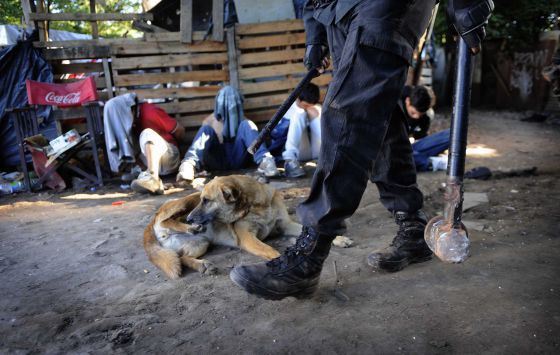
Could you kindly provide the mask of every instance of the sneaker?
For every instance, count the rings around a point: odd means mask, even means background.
[[[316,233],[312,228],[304,227],[295,244],[287,248],[281,256],[270,261],[251,265],[236,266],[230,273],[231,280],[246,291],[259,297],[271,300],[279,300],[291,296],[298,298],[306,298],[312,295],[318,287],[320,275],[324,261],[329,253],[333,237]]]
[[[269,155],[271,156],[265,156],[261,162],[258,167],[258,172],[262,174],[267,177],[274,177],[279,175],[275,161],[273,156]]]
[[[395,217],[396,223],[400,226],[397,235],[393,240],[389,247],[379,251],[375,251],[368,256],[367,263],[375,269],[392,272],[400,271],[411,263],[418,263],[430,260],[433,254],[424,240],[424,231],[426,224],[426,216],[420,211],[413,214],[405,212],[396,212]]]
[[[194,180],[196,171],[196,165],[193,161],[188,160],[181,163],[176,179],[177,182],[186,181],[191,182]]]
[[[306,175],[305,171],[304,170],[301,166],[298,160],[286,160],[284,164],[285,173],[286,177],[292,178],[296,178],[301,177]]]
[[[127,182],[129,182],[137,178],[142,171],[140,167],[141,166],[136,165],[135,166],[131,168],[130,172],[125,172],[125,173],[121,175],[121,180]]]
[[[164,194],[164,186],[161,179],[157,179],[152,176],[149,171],[145,171],[139,174],[137,179],[133,180],[131,184],[131,189],[136,192],[143,193],[160,194]]]

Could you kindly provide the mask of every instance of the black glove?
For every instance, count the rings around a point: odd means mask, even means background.
[[[307,45],[305,54],[304,61],[305,67],[309,70],[316,68],[322,67],[322,63],[324,58],[328,55],[328,49],[326,46],[318,44],[311,45]]]
[[[447,10],[450,21],[454,28],[462,37],[473,52],[477,53],[480,48],[481,43],[486,34],[485,28],[494,8],[494,4],[492,0],[449,0]]]

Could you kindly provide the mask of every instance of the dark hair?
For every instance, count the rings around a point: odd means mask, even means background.
[[[414,86],[411,91],[409,96],[411,105],[419,112],[423,113],[429,110],[432,105],[432,96],[429,91],[425,86]]]
[[[320,91],[318,86],[312,83],[309,83],[309,84],[305,86],[299,96],[299,99],[303,101],[307,102],[311,104],[315,104],[319,102],[320,96]]]

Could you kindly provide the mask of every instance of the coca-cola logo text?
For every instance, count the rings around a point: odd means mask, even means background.
[[[80,92],[75,92],[69,93],[65,95],[57,95],[53,92],[49,92],[45,97],[46,102],[58,105],[62,104],[66,105],[73,104],[78,104],[80,101]]]

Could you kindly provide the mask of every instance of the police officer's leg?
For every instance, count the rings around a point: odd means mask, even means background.
[[[279,299],[289,296],[301,297],[313,293],[317,287],[323,263],[328,255],[332,238],[345,230],[344,219],[352,215],[358,206],[372,171],[375,160],[383,144],[392,110],[396,105],[406,77],[407,62],[399,56],[360,43],[359,30],[348,32],[338,66],[325,101],[321,130],[323,142],[309,198],[297,209],[304,228],[295,245],[287,249],[282,256],[267,263],[235,267],[230,274],[233,281],[247,291],[266,298]]]
[[[382,203],[394,216],[399,229],[396,236],[390,246],[383,250],[375,251],[368,256],[368,264],[374,268],[389,271],[398,271],[412,263],[425,261],[431,259],[432,253],[425,243],[423,236],[426,223],[426,218],[421,210],[423,203],[423,196],[416,183],[416,171],[405,122],[401,109],[397,108],[394,112],[390,122],[384,145],[376,162],[371,179],[377,185]]]

